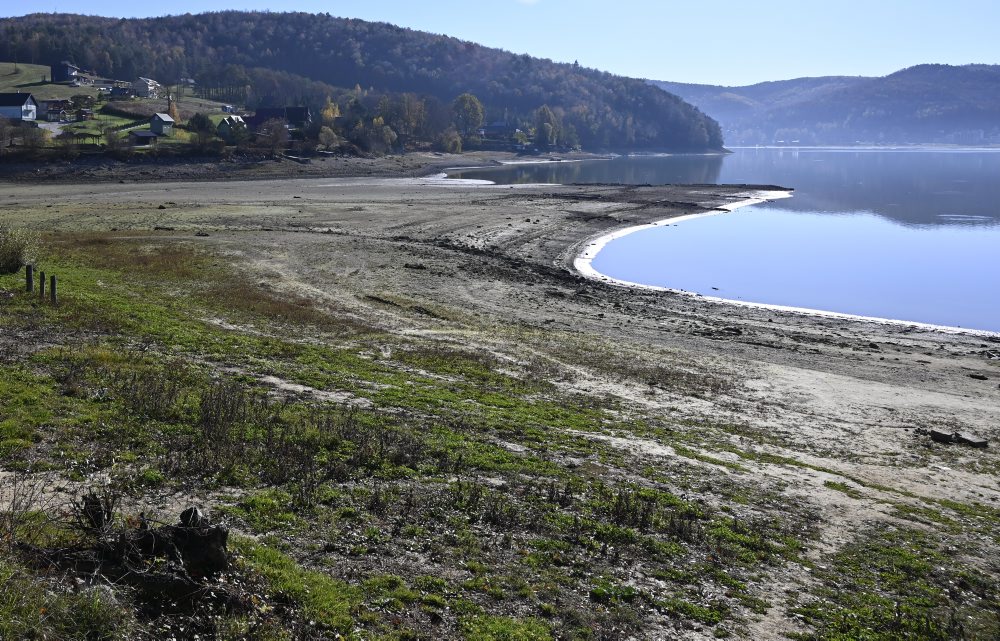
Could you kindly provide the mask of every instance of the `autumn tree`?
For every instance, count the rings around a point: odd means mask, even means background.
[[[416,135],[424,129],[427,119],[425,102],[413,93],[406,93],[389,97],[383,97],[379,104],[379,114],[391,128],[405,139]]]
[[[559,120],[555,114],[548,105],[544,105],[536,110],[535,117],[535,142],[539,147],[548,148],[556,145],[560,137],[560,127]]]
[[[464,93],[456,98],[452,105],[453,114],[455,123],[459,131],[464,135],[468,136],[475,132],[482,124],[484,116],[484,111],[482,103],[475,96],[470,93]]]
[[[332,101],[331,97],[327,95],[323,108],[321,110],[321,116],[322,124],[329,128],[333,126],[336,118],[340,116],[340,112],[339,105]]]
[[[319,132],[318,139],[321,146],[327,151],[331,150],[340,145],[340,138],[331,127],[323,126]]]
[[[179,111],[175,101],[170,97],[168,95],[168,100],[167,115],[173,119],[175,123],[180,123],[180,118]]]
[[[457,131],[454,127],[450,127],[439,135],[435,141],[435,148],[439,151],[450,153],[461,153],[462,149],[462,143],[461,138]]]

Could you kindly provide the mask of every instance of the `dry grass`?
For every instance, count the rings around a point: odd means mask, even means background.
[[[0,274],[14,274],[23,266],[30,263],[34,259],[37,248],[37,236],[30,231],[9,228],[0,224]]]

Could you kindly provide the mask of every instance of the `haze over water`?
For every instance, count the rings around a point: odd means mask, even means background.
[[[666,156],[617,158],[613,160],[512,166],[499,170],[454,172],[453,177],[484,178],[499,182],[612,183],[643,184],[686,183],[732,183],[773,184],[796,189],[792,198],[640,231],[612,241],[593,259],[593,268],[615,279],[690,291],[729,299],[968,328],[1000,331],[1000,151],[982,150],[790,149],[750,148],[725,156]]]

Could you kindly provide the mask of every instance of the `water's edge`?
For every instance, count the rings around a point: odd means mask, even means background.
[[[703,301],[759,309],[765,309],[803,314],[811,316],[911,327],[946,333],[993,337],[1000,337],[1000,332],[931,324],[905,320],[865,316],[832,311],[728,299],[684,290],[634,282],[615,278],[597,271],[592,264],[597,255],[609,242],[635,232],[663,225],[670,225],[693,219],[733,212],[740,208],[791,197],[791,191],[762,191],[754,193],[744,200],[720,207],[714,211],[687,215],[624,228],[585,241],[584,248],[573,261],[573,268],[584,277],[601,282],[622,287],[674,293],[698,298]]]

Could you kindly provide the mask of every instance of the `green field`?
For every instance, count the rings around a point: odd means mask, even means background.
[[[0,93],[7,93],[16,92],[31,93],[37,100],[68,99],[75,95],[85,95],[97,97],[98,93],[95,88],[86,86],[74,87],[64,84],[56,84],[49,82],[51,77],[49,66],[6,62],[0,62]]]

